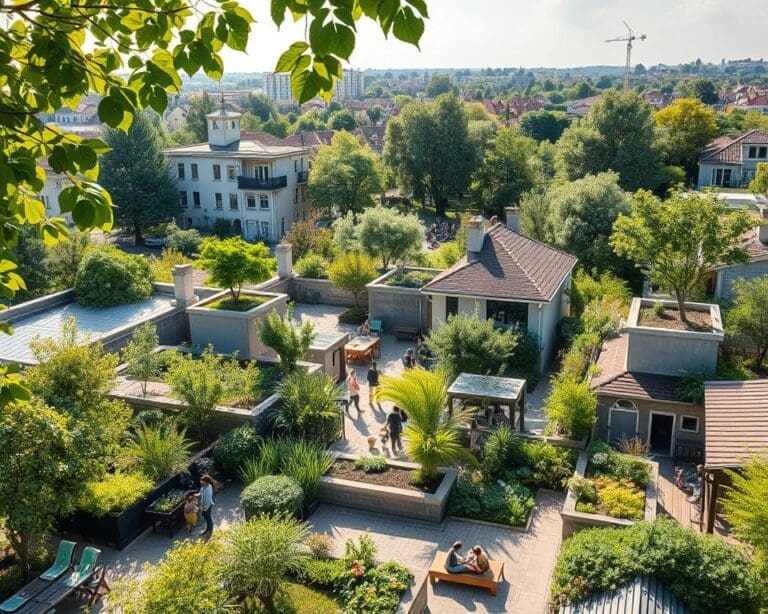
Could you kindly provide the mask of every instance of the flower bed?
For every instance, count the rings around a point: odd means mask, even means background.
[[[656,515],[656,487],[658,476],[658,463],[619,453],[605,443],[597,441],[593,443],[587,451],[580,454],[574,477],[570,480],[567,498],[561,513],[563,520],[563,536],[567,537],[577,531],[590,526],[629,526],[640,520],[653,520]]]
[[[356,461],[341,459],[336,460],[328,473],[332,477],[346,480],[409,490],[434,494],[442,481],[423,485],[412,482],[415,470],[410,468],[395,467],[389,464],[384,457],[362,457]],[[368,470],[364,467],[370,459],[381,459],[384,465],[373,470]]]
[[[533,512],[535,501],[535,493],[519,482],[506,482],[486,484],[479,480],[475,481],[467,477],[463,477],[458,480],[457,485],[451,495],[449,503],[449,514],[454,517],[505,525],[516,528],[528,528]]]
[[[457,473],[455,469],[440,468],[439,471],[444,477],[434,493],[381,485],[374,483],[339,478],[332,475],[323,476],[320,483],[319,498],[322,502],[375,512],[385,510],[389,513],[410,518],[435,522],[440,522],[447,512],[449,495],[457,479]],[[419,468],[417,464],[388,460],[387,464],[392,468],[413,471]],[[357,460],[357,456],[339,453],[338,458],[349,461]],[[375,474],[365,474],[373,480]]]

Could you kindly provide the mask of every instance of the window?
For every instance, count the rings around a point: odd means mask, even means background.
[[[494,320],[495,324],[504,327],[511,327],[519,329],[523,329],[527,328],[528,314],[528,304],[522,303],[499,301],[486,301],[486,317]]]
[[[191,166],[191,177],[194,181],[198,179],[198,166],[196,163],[192,163]]]
[[[680,427],[681,431],[692,432],[697,433],[699,430],[699,418],[694,416],[683,416],[681,421],[681,425]]]
[[[179,194],[180,200],[180,204],[182,208],[186,208],[188,205],[187,195],[187,191],[180,191]]]
[[[218,164],[214,164],[213,167],[213,175],[214,181],[220,181],[221,179],[221,166]]]
[[[229,201],[230,205],[229,206],[230,210],[238,210],[239,207],[238,202],[238,195],[235,193],[230,193],[229,197]]]
[[[268,181],[269,177],[269,167],[265,165],[261,165],[254,167],[254,177],[264,182]]]
[[[758,158],[764,158],[768,157],[768,147],[762,146],[758,148]]]
[[[212,123],[212,127],[214,130],[218,129],[218,123],[217,121],[213,121]]]
[[[271,239],[270,228],[270,223],[268,222],[261,222],[262,239],[263,238],[269,240]]]
[[[254,209],[256,208],[256,202],[255,195],[251,194],[247,194],[249,195],[246,195],[247,208]]]
[[[41,194],[40,198],[46,210],[50,209],[50,204],[48,196],[42,195]]]
[[[227,173],[228,181],[235,181],[236,179],[236,167],[233,165],[227,165]]]
[[[269,199],[267,195],[263,194],[261,195],[260,196],[260,207],[258,207],[262,210],[268,210],[269,208]]]
[[[448,296],[450,297],[446,297],[446,314],[445,312],[446,320],[449,316],[458,314],[458,297]]]
[[[632,410],[636,409],[636,408],[633,402],[628,400],[620,399],[615,402],[613,407],[619,409],[623,409]]]
[[[200,193],[194,190],[193,195],[193,205],[196,209],[200,207]]]
[[[216,210],[222,210],[223,208],[223,198],[221,193],[215,193],[215,206]]]
[[[750,146],[749,149],[748,157],[751,158],[756,158],[757,156],[757,147],[753,146]]]
[[[185,179],[185,167],[184,163],[177,163],[177,169],[178,179]]]
[[[730,187],[732,169],[722,169],[718,168],[712,170],[712,185],[724,187]]]
[[[57,190],[61,190],[62,186],[62,184],[61,180],[56,180],[55,183],[55,189]]]
[[[231,128],[234,129],[235,129],[236,125],[235,126],[235,121],[231,121]]]
[[[298,172],[298,161],[296,160],[294,160],[294,172]]]
[[[294,203],[297,204],[299,203],[299,188],[297,187],[295,188]]]

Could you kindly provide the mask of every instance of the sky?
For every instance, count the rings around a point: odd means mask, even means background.
[[[377,25],[371,22],[359,24],[357,45],[348,68],[431,68],[534,67],[569,67],[593,65],[624,65],[626,47],[621,43],[604,43],[605,39],[621,36],[626,32],[622,20],[627,21],[637,34],[647,34],[647,40],[635,43],[631,62],[648,66],[659,63],[676,64],[697,59],[719,63],[722,58],[768,57],[768,0],[742,0],[736,4],[726,0],[427,0],[430,13],[420,50],[392,38],[386,40]],[[226,72],[259,72],[272,70],[279,55],[293,41],[305,38],[302,22],[284,24],[279,32],[269,17],[269,0],[241,0],[241,4],[250,10],[256,19],[246,54],[226,50],[224,54]]]

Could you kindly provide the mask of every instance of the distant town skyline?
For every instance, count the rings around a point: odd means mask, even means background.
[[[429,4],[430,15],[420,50],[393,39],[386,40],[377,25],[367,21],[359,24],[357,46],[347,67],[366,69],[482,68],[490,66],[514,66],[563,68],[596,65],[620,66],[624,63],[625,49],[622,43],[604,43],[605,39],[621,36],[626,32],[621,20],[626,20],[638,34],[646,34],[648,39],[635,45],[631,63],[649,65],[661,63],[672,65],[701,58],[705,62],[719,63],[722,58],[768,57],[765,34],[768,23],[768,3],[764,0],[743,0],[737,11],[724,0],[677,0],[672,7],[667,0],[544,0],[535,3],[498,0],[432,0]],[[224,54],[226,72],[263,72],[272,70],[279,55],[291,42],[304,37],[303,22],[285,24],[278,32],[269,16],[269,1],[243,0],[256,19],[246,55],[226,50]]]

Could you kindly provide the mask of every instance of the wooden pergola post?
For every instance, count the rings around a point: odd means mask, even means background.
[[[702,519],[706,514],[704,532],[709,534],[713,534],[715,525],[720,482],[719,480],[720,470],[715,470],[708,473],[705,469],[704,490],[704,500],[702,506]]]

